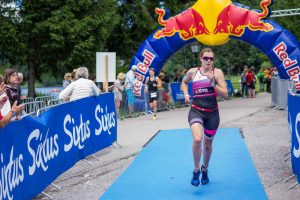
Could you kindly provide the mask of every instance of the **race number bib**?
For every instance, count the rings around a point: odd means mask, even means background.
[[[156,98],[157,96],[157,92],[151,92],[150,95],[151,98]]]

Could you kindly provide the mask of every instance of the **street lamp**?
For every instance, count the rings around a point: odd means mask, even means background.
[[[194,43],[190,45],[192,53],[193,52],[195,56],[195,67],[197,67],[198,54],[200,49],[200,45],[198,43]]]

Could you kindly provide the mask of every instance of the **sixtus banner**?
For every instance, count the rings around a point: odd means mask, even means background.
[[[173,82],[175,83],[170,83],[170,87],[172,96],[174,102],[179,103],[184,103],[185,101],[185,97],[183,91],[181,87],[181,82]],[[188,87],[188,92],[191,97],[192,95],[192,82],[189,82]]]
[[[0,129],[0,199],[31,199],[39,194],[61,174],[70,168],[78,161],[93,153],[111,145],[117,138],[117,125],[113,94],[109,93],[93,97],[86,98],[71,102],[59,105],[48,110],[37,118],[28,116],[19,121],[12,122],[2,129]]]
[[[288,96],[288,115],[289,127],[291,134],[292,143],[291,148],[291,155],[292,167],[293,173],[297,175],[298,179],[298,183],[300,183],[300,106],[299,108],[300,102],[300,96],[298,95],[294,95],[289,93]]]

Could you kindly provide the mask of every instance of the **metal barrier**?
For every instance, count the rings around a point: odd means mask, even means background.
[[[166,83],[164,83],[161,88],[158,88],[158,95],[157,108],[158,112],[171,109],[176,109],[174,108],[179,107],[186,106],[187,104],[183,101],[174,102],[173,97],[172,99],[170,84]],[[144,92],[144,87],[142,87],[141,96],[135,98],[134,111],[133,116],[137,116],[145,114],[149,114],[153,113],[153,112],[150,107],[149,102],[149,94]],[[128,111],[127,102],[127,98],[125,94],[125,92],[123,92],[122,100],[119,109],[117,107],[117,113],[118,119],[124,119],[132,116],[129,115]]]
[[[40,97],[36,97],[34,102],[33,98],[29,98],[23,99],[22,103],[24,104],[24,110],[22,113],[22,117],[27,116],[29,115],[34,117],[40,114],[50,108],[56,105],[63,103],[63,100],[61,99],[57,99],[57,97],[53,96],[42,96]]]
[[[25,103],[34,102],[34,99],[32,97],[28,97],[28,98],[21,99],[21,103]]]
[[[271,98],[272,104],[276,107],[273,109],[282,109],[286,110],[287,108],[287,95],[289,90],[295,90],[295,88],[293,83],[291,80],[281,79],[278,77],[272,77],[271,80],[271,89],[272,95],[271,93]]]
[[[49,100],[47,104],[47,105],[52,107],[53,106],[58,105],[64,102],[62,99],[51,99],[53,100]]]
[[[38,96],[40,97],[36,97],[35,100],[36,102],[41,101],[43,101],[47,103],[49,100],[57,99],[57,96]]]

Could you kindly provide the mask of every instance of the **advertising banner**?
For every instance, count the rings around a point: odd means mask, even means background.
[[[93,97],[86,98],[59,105],[48,110],[36,118],[28,116],[18,121],[11,122],[4,128],[0,129],[0,199],[31,199],[39,194],[61,174],[73,166],[78,161],[93,153],[110,146],[117,138],[117,125],[113,93],[109,93]]]
[[[291,157],[292,167],[293,173],[297,175],[298,179],[298,183],[300,179],[300,106],[299,108],[300,102],[300,96],[295,95],[291,94],[288,94],[288,114],[289,120],[288,118],[289,124],[289,128],[291,132],[292,145],[291,146]]]

